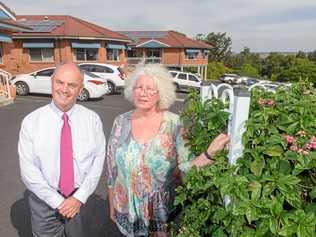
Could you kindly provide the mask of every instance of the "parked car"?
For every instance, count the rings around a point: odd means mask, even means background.
[[[84,70],[92,73],[97,75],[106,80],[109,88],[109,94],[112,94],[121,89],[124,88],[125,83],[126,75],[120,67],[115,65],[99,63],[82,63],[78,65],[80,66],[79,67]]]
[[[11,84],[14,84],[16,86],[16,90],[18,95],[27,95],[31,93],[51,94],[51,77],[56,67],[51,67],[43,69],[30,73],[26,74],[21,74],[14,76],[11,80]],[[108,87],[104,80],[98,76],[88,72],[84,71],[84,87],[81,93],[78,97],[78,101],[85,101],[91,98],[97,98],[101,97],[105,94],[109,93]]]
[[[180,71],[169,71],[169,72],[173,79],[177,91],[182,90],[187,90],[190,88],[195,88],[200,89],[202,80],[199,75],[193,73]]]
[[[234,84],[232,83],[236,83],[238,82],[237,80],[241,77],[237,74],[233,74],[225,73],[227,74],[222,74],[219,78],[219,80],[225,83]]]

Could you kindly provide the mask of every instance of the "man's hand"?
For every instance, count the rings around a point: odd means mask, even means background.
[[[56,208],[58,209],[60,214],[65,217],[68,218],[73,218],[78,212],[79,214],[80,208],[82,204],[80,201],[75,198],[71,196],[64,200],[62,204]]]

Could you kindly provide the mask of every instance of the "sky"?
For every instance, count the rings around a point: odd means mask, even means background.
[[[30,0],[1,0],[17,15],[70,15],[81,18],[112,30],[175,30],[193,38],[198,34],[207,34],[213,32],[226,33],[232,40],[232,50],[237,53],[247,46],[253,52],[294,52],[299,50],[306,51],[312,51],[316,49],[316,0],[42,0],[38,1]]]

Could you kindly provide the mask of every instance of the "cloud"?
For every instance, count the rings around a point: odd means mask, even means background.
[[[164,0],[157,1],[151,0],[118,1],[114,0],[79,0],[75,1],[57,0],[42,0],[34,4],[34,0],[4,0],[5,4],[18,14],[66,14],[75,16],[103,26],[113,30],[166,30],[171,29],[179,31],[192,37],[199,33],[207,34],[211,32],[226,32],[232,39],[234,51],[242,50],[245,45],[253,51],[281,51],[312,50],[316,48],[315,43],[316,33],[314,29],[316,21],[316,0],[302,0],[298,1],[290,0],[267,0],[263,1],[245,0]]]

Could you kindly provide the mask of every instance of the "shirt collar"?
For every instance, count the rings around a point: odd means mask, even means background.
[[[62,120],[62,115],[63,117],[64,112],[59,109],[55,104],[53,100],[52,100],[50,104],[50,108],[51,108],[54,114],[55,114],[58,119]],[[71,121],[71,114],[72,116],[74,109],[75,111],[76,104],[72,106],[71,109],[66,112],[66,114],[67,114],[70,121]]]

